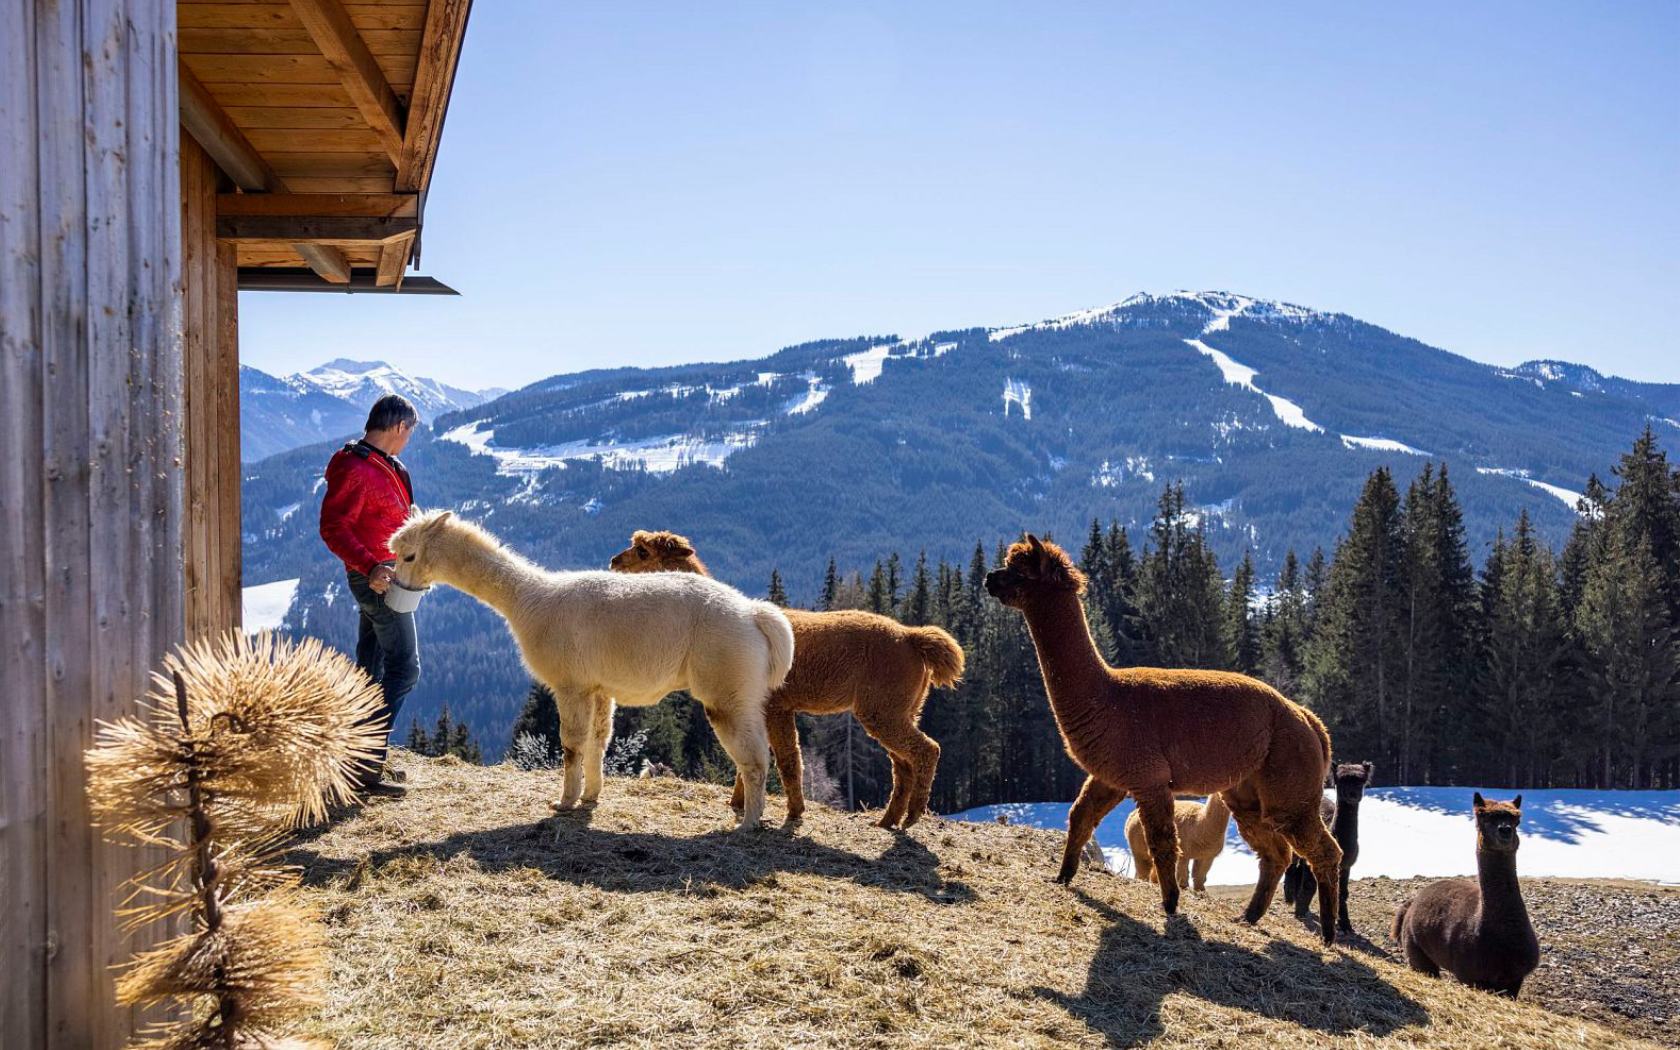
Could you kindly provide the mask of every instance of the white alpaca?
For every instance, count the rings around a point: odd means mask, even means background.
[[[792,663],[794,640],[787,618],[771,603],[752,600],[726,585],[693,574],[626,575],[603,571],[546,571],[509,550],[486,531],[446,510],[414,515],[390,540],[399,585],[418,589],[439,581],[460,588],[499,612],[507,620],[529,671],[555,694],[564,760],[564,791],[555,809],[594,804],[600,792],[615,700],[627,706],[651,706],[675,690],[687,689],[700,704],[747,787],[740,827],[757,827],[762,817],[769,755],[763,708],[767,694],[782,684]]]

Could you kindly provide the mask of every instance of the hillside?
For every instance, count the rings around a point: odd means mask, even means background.
[[[1256,930],[1230,921],[1231,901],[1189,896],[1182,917],[1164,923],[1152,889],[1117,876],[1086,872],[1070,890],[1049,881],[1060,836],[1033,829],[931,820],[903,835],[877,829],[863,817],[815,807],[799,829],[730,834],[723,788],[668,779],[610,781],[597,811],[549,817],[555,775],[405,758],[410,794],[373,803],[299,845],[289,858],[304,868],[306,897],[320,908],[330,931],[333,980],[328,1003],[308,1033],[356,1048],[641,1046],[679,1047],[1229,1046],[1409,1048],[1653,1046],[1526,999],[1512,1002],[1411,973],[1392,962],[1382,937],[1322,952],[1310,932],[1276,911]],[[1382,917],[1360,913],[1357,922],[1372,934]]]
[[[797,604],[815,600],[830,557],[842,572],[863,571],[897,550],[908,570],[920,553],[966,566],[978,541],[987,551],[1026,528],[1081,539],[1093,517],[1127,526],[1139,547],[1164,485],[1182,479],[1192,517],[1228,572],[1251,550],[1263,585],[1272,582],[1287,551],[1332,550],[1370,471],[1386,463],[1404,486],[1432,455],[1449,466],[1475,560],[1527,510],[1541,539],[1558,548],[1575,522],[1574,497],[1649,424],[1666,443],[1680,433],[1680,385],[1627,382],[1555,361],[1499,370],[1339,314],[1221,292],[1133,296],[1111,306],[1010,329],[963,328],[915,339],[883,336],[804,343],[759,359],[650,369],[622,368],[555,376],[478,406],[441,415],[405,452],[423,506],[449,506],[485,524],[522,553],[555,568],[601,567],[636,528],[670,527],[693,537],[715,574],[751,593],[762,594],[774,568]],[[302,447],[247,466],[243,490],[246,584],[301,580],[283,622],[293,631],[345,642],[355,627],[338,568],[317,538],[321,471],[334,443]],[[445,701],[466,718],[491,756],[499,754],[528,684],[495,614],[448,590],[427,602],[425,673],[407,711],[428,723]]]

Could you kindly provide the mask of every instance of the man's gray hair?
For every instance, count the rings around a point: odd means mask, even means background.
[[[417,409],[408,399],[399,394],[392,393],[379,398],[371,408],[364,429],[369,432],[390,430],[399,425],[405,424],[411,427],[416,426],[419,421]]]

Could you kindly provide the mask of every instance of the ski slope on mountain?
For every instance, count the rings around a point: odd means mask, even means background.
[[[1518,866],[1522,877],[1617,878],[1672,883],[1680,882],[1680,791],[1525,790]],[[1442,877],[1475,874],[1475,832],[1471,814],[1473,788],[1433,787],[1393,787],[1368,790],[1360,807],[1360,854],[1355,871],[1356,877]],[[1070,803],[1016,803],[980,807],[954,815],[949,819],[986,822],[1003,818],[1012,824],[1065,830]],[[1226,848],[1213,865],[1209,884],[1252,885],[1259,871],[1256,858],[1230,824]],[[1134,804],[1128,799],[1102,822],[1095,836],[1113,868],[1129,873],[1132,868],[1123,828]],[[1482,788],[1486,797],[1507,799],[1518,792],[1499,788]]]

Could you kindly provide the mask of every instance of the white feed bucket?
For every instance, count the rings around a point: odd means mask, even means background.
[[[429,588],[414,590],[407,588],[392,579],[384,595],[384,601],[388,608],[397,613],[412,613],[418,606],[421,599]]]

